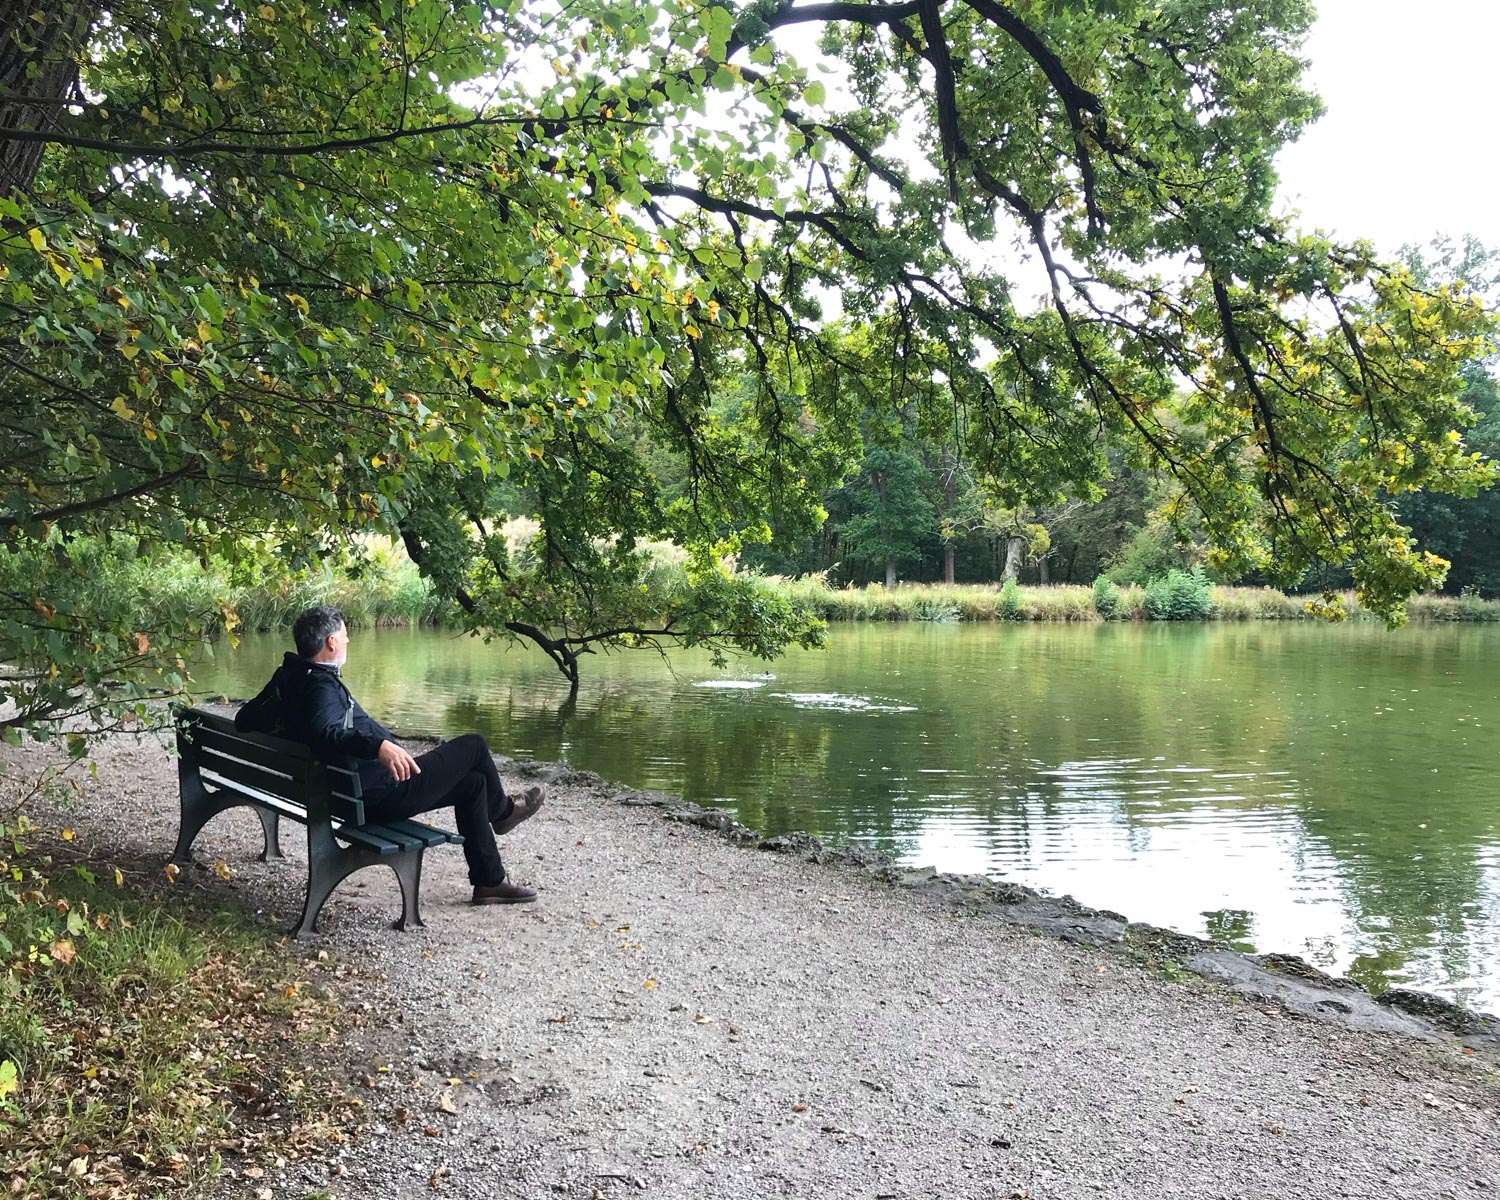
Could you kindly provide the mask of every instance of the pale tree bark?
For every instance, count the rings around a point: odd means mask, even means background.
[[[0,0],[0,197],[29,191],[42,159],[46,143],[39,140],[20,140],[11,135],[15,131],[31,132],[58,129],[67,118],[67,108],[81,99],[79,88],[79,59],[102,0]]]
[[[1022,537],[1013,535],[1008,538],[1006,544],[1003,577],[1004,582],[1014,581],[1018,579],[1019,571],[1023,562],[1026,539]]]
[[[894,588],[897,581],[896,566],[895,561],[891,559],[887,559],[885,565],[885,584],[887,588]]]

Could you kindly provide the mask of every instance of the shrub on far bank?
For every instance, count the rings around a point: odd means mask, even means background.
[[[1092,593],[1092,603],[1095,610],[1102,619],[1107,620],[1117,619],[1122,605],[1122,598],[1120,590],[1108,576],[1101,575],[1093,584]]]
[[[1001,590],[999,602],[997,606],[997,614],[1001,620],[1021,620],[1021,602],[1019,588],[1014,579],[1007,579]]]
[[[1212,587],[1202,571],[1196,568],[1191,571],[1171,570],[1166,576],[1153,580],[1145,586],[1145,609],[1152,620],[1200,620],[1209,616],[1213,606]]]

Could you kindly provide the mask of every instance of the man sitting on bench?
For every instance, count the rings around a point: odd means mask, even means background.
[[[236,729],[267,733],[306,743],[316,755],[327,760],[353,759],[359,775],[367,819],[373,823],[403,819],[452,805],[467,861],[475,905],[524,903],[536,900],[536,891],[509,881],[495,839],[535,814],[544,801],[541,787],[527,788],[519,802],[507,797],[486,742],[479,734],[464,734],[415,759],[397,743],[390,732],[367,715],[343,683],[339,672],[346,658],[349,639],[344,614],[331,606],[315,606],[301,612],[292,626],[297,653],[288,653],[266,687],[235,716]]]

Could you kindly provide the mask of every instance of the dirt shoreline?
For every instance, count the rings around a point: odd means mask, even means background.
[[[1003,883],[906,869],[791,837],[763,843],[729,816],[555,766],[501,761],[506,778],[550,777],[547,808],[505,841],[511,874],[543,891],[534,907],[472,909],[460,853],[429,853],[422,892],[427,929],[402,935],[388,928],[400,905],[390,872],[362,871],[338,890],[325,913],[325,937],[308,947],[371,973],[363,1023],[341,1047],[370,1119],[362,1142],[260,1181],[280,1195],[501,1197],[1076,1197],[1117,1195],[1218,1197],[1484,1195],[1500,1185],[1500,1091],[1494,1023],[1437,1009],[1438,1024],[1282,961],[1244,957]],[[111,739],[66,821],[98,862],[165,860],[177,825],[175,765],[156,739]],[[294,922],[303,884],[300,828],[282,832],[287,864],[258,864],[259,825],[244,811],[219,817],[194,848],[203,869],[183,872],[181,885]],[[1156,966],[1170,962],[1196,974],[1166,978]],[[39,763],[36,753],[4,752],[8,762]],[[219,859],[232,869],[226,882],[207,866]]]

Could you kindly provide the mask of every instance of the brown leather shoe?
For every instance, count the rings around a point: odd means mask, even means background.
[[[532,785],[524,790],[519,799],[514,800],[511,813],[506,817],[491,824],[496,836],[503,836],[524,821],[535,815],[543,804],[545,797],[544,787],[537,785]]]
[[[477,905],[512,904],[534,902],[537,898],[537,891],[514,883],[507,880],[494,885],[482,886],[474,886],[472,904]]]

